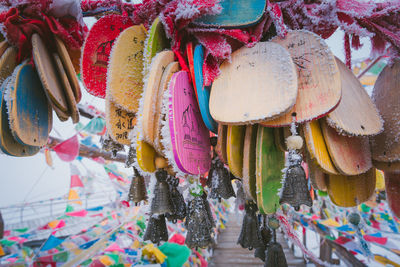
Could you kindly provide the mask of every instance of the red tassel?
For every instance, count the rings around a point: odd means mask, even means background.
[[[357,50],[362,47],[362,44],[360,42],[360,37],[357,35],[353,34],[352,36],[352,40],[351,42],[352,48],[353,48]]]
[[[349,34],[346,33],[344,36],[344,46],[345,54],[346,64],[349,69],[351,69],[351,54],[350,41]]]

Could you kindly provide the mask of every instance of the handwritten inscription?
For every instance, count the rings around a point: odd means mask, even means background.
[[[113,134],[114,132],[114,138],[118,141],[128,141],[129,133],[134,127],[136,123],[136,115],[133,113],[131,113],[119,108],[116,108],[114,112],[114,119],[113,124],[112,124],[114,129]]]

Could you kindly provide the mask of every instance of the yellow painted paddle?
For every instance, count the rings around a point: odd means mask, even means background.
[[[226,165],[228,161],[227,158],[227,153],[226,149],[227,149],[226,145],[227,139],[227,130],[228,126],[220,124],[218,126],[218,133],[217,142],[216,151],[222,162],[224,162]]]
[[[243,188],[247,198],[257,202],[256,187],[256,144],[257,140],[258,124],[252,125],[246,125],[244,144],[243,153],[243,171],[242,178]]]
[[[142,73],[143,67],[143,57],[144,41],[146,37],[146,32],[143,25],[135,25],[124,30],[117,38],[111,52],[109,63],[107,69],[107,94],[114,103],[121,108],[133,113],[138,111],[139,100],[143,90],[143,77]]]
[[[121,144],[126,145],[130,145],[131,143],[129,136],[130,131],[133,129],[136,122],[136,117],[134,113],[127,112],[127,111],[119,107],[113,102],[109,98],[107,94],[106,99],[106,126],[109,134],[112,139]]]
[[[316,120],[311,122],[303,124],[303,131],[307,149],[310,155],[311,160],[325,172],[329,174],[338,174],[337,170],[333,164],[327,148],[321,128],[319,120]]]
[[[351,207],[356,206],[368,200],[372,195],[374,193],[376,180],[376,172],[374,168],[371,168],[369,171],[363,174],[355,176],[333,175],[329,175],[327,182],[327,190],[331,200],[335,204],[342,207]]]
[[[227,148],[227,159],[230,170],[234,176],[241,179],[243,170],[243,151],[245,132],[246,126],[237,126],[229,125],[227,129],[227,140],[226,144]]]

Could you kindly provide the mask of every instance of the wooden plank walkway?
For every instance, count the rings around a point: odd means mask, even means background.
[[[214,250],[213,257],[209,266],[212,267],[228,267],[251,266],[257,266],[261,267],[265,264],[259,259],[254,257],[254,249],[250,251],[248,249],[244,249],[236,243],[241,229],[241,215],[239,220],[235,214],[230,214],[228,220],[226,227],[219,235],[218,242]],[[304,259],[295,257],[291,250],[289,248],[281,233],[279,233],[277,237],[277,241],[280,242],[283,247],[285,253],[288,266],[305,267]]]

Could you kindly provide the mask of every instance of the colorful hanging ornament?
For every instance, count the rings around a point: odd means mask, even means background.
[[[147,200],[147,192],[145,183],[144,178],[145,177],[141,176],[137,169],[133,166],[134,174],[134,175],[132,179],[130,188],[128,196],[128,200],[133,202],[136,204],[140,203],[139,202]]]
[[[166,214],[167,219],[172,222],[175,223],[179,220],[183,220],[186,216],[187,212],[185,201],[182,195],[178,189],[179,183],[179,179],[171,176],[169,176],[168,181],[169,187],[170,185],[170,190],[172,205],[172,212]]]
[[[294,119],[291,126],[291,131],[292,135],[288,137],[286,141],[289,151],[283,176],[284,182],[280,198],[280,204],[287,203],[293,207],[294,207],[297,212],[300,208],[300,205],[304,204],[310,207],[312,206],[312,200],[308,188],[305,172],[301,165],[302,157],[298,150],[302,148],[303,144],[303,139],[297,135]]]
[[[246,201],[245,206],[245,214],[243,220],[241,231],[237,243],[241,245],[243,248],[247,248],[250,250],[263,246],[258,219],[256,213],[258,209],[256,204],[252,201]]]
[[[279,221],[274,217],[270,217],[268,221],[268,226],[273,232],[273,238],[272,242],[269,243],[265,252],[265,262],[264,267],[268,267],[272,266],[277,267],[286,267],[288,266],[282,246],[276,241],[276,231],[279,227]]]
[[[154,196],[152,200],[151,207],[151,214],[157,215],[160,214],[172,213],[173,209],[172,198],[171,200],[171,195],[167,181],[166,182],[168,174],[166,170],[160,169],[155,174],[157,181],[154,188]]]
[[[153,243],[155,244],[159,244],[161,240],[162,241],[168,241],[168,232],[164,215],[151,215],[149,219],[145,234],[144,233],[143,239],[144,241],[149,240]]]

